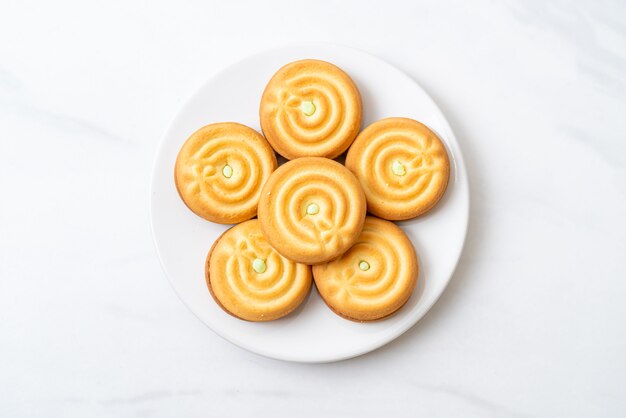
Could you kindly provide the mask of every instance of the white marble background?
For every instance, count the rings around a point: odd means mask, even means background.
[[[0,0],[0,417],[347,417],[420,416],[431,417],[618,417],[626,415],[626,4],[622,2],[496,2],[311,1],[307,2],[17,1]],[[237,348],[206,329],[178,300],[160,269],[152,244],[148,219],[148,188],[151,165],[161,133],[188,95],[212,73],[253,52],[287,42],[330,41],[366,50],[396,65],[422,84],[446,113],[465,153],[473,193],[468,244],[446,294],[421,322],[397,341],[371,354],[335,364],[301,365],[266,359]]]

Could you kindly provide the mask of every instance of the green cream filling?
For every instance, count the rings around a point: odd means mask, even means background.
[[[398,176],[404,176],[406,173],[406,169],[404,165],[399,161],[393,161],[391,169],[393,173],[394,174]]]
[[[303,101],[301,104],[301,109],[303,113],[307,116],[311,116],[315,113],[316,109],[316,107],[312,101]]]
[[[253,270],[257,273],[263,273],[266,271],[267,267],[265,261],[257,258],[253,261],[252,266]]]
[[[320,206],[315,203],[310,203],[306,208],[306,213],[309,215],[314,215],[318,213],[319,213],[320,208],[318,207]]]
[[[231,178],[233,174],[233,171],[232,167],[227,164],[222,168],[222,175],[226,178]]]

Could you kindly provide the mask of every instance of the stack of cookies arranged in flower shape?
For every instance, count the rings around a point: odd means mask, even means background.
[[[338,315],[354,321],[372,321],[390,316],[405,304],[414,290],[418,277],[418,259],[410,240],[393,221],[410,219],[424,214],[436,205],[447,189],[450,167],[445,146],[435,133],[418,121],[397,117],[380,120],[360,131],[362,116],[361,96],[354,81],[336,65],[317,60],[303,60],[287,64],[271,78],[261,98],[260,123],[264,136],[253,129],[237,123],[215,123],[199,129],[184,143],[176,161],[175,180],[178,193],[189,209],[208,221],[224,224],[237,224],[225,232],[213,245],[206,259],[206,284],[216,303],[232,316],[249,321],[269,321],[288,315],[305,300],[313,281],[326,304]],[[278,168],[275,152],[289,160]],[[345,165],[333,160],[346,152]]]

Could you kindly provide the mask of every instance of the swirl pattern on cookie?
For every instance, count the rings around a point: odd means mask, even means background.
[[[418,266],[417,257],[410,241],[401,229],[391,222],[368,216],[365,221],[363,230],[355,245],[339,258],[326,264],[313,266],[313,274],[316,286],[322,298],[333,311],[346,318],[357,321],[369,321],[384,318],[394,313],[404,305],[414,290],[418,276]]]
[[[424,214],[434,206],[444,194],[448,183],[450,168],[448,156],[444,145],[435,133],[424,125],[412,119],[400,118],[387,118],[374,123],[361,132],[347,154],[346,165],[358,178],[365,192],[369,212],[380,217],[391,220],[405,220]]]
[[[275,154],[265,139],[256,131],[246,126],[235,123],[217,123],[200,128],[184,143],[177,157],[175,169],[175,181],[178,192],[185,204],[196,214],[210,221],[221,223],[237,223],[255,217],[262,187],[277,165]]]
[[[338,257],[354,243],[361,231],[365,216],[366,206],[365,198],[358,181],[350,171],[340,164],[330,159],[315,157],[308,157],[290,161],[277,169],[270,177],[263,190],[259,204],[258,218],[262,229],[270,244],[285,257],[298,262],[310,264],[321,263]]]
[[[334,158],[344,152],[356,137],[360,128],[362,115],[361,97],[356,85],[349,76],[335,65],[322,61],[309,59],[293,62],[283,67],[272,77],[263,94],[260,107],[261,126],[264,134],[276,151],[288,159],[310,156]]]
[[[253,219],[237,225],[225,232],[216,242],[207,257],[206,270],[206,280],[209,290],[216,301],[225,311],[241,319],[252,321],[270,321],[287,315],[299,306],[309,292],[312,281],[310,266],[290,261],[271,248],[261,231],[257,220]]]

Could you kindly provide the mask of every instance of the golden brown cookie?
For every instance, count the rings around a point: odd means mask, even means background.
[[[357,180],[352,173],[342,165],[330,159],[315,157],[308,157],[290,161],[277,169],[270,177],[263,189],[259,205],[258,218],[262,229],[270,244],[284,256],[297,262],[312,264],[325,262],[337,257],[351,247],[358,237],[364,222],[366,207],[365,197]]]
[[[210,221],[225,224],[238,223],[256,216],[257,207],[262,187],[277,165],[276,157],[272,149],[263,136],[249,127],[236,123],[216,123],[204,127],[195,132],[183,145],[177,157],[175,168],[175,181],[178,192],[185,204],[196,214]]]
[[[416,253],[410,240],[400,228],[393,223],[369,215],[365,221],[362,233],[353,247],[339,258],[329,263],[313,266],[313,274],[317,289],[328,306],[339,315],[355,321],[370,321],[384,318],[394,313],[406,303],[415,288],[418,276],[418,263]]]
[[[360,129],[362,114],[361,97],[356,85],[348,75],[335,65],[319,60],[308,59],[290,63],[281,68],[271,79],[265,89],[260,103],[260,120],[263,133],[275,150],[288,159],[310,156],[334,158],[344,152],[354,140]]]
[[[445,146],[436,134],[426,126],[414,120],[405,118],[389,118],[375,122],[360,133],[347,154],[346,165],[358,178],[365,192],[369,212],[385,219],[394,220],[405,220],[424,214],[438,202],[445,192],[448,182],[450,166]]]
[[[206,280],[210,293],[218,304],[227,312],[238,318],[250,321],[270,321],[287,315],[299,306],[308,294],[312,282],[310,266],[293,262],[283,257],[272,249],[260,230],[258,220],[254,219],[237,225],[225,232],[214,244],[207,257],[206,268]]]

